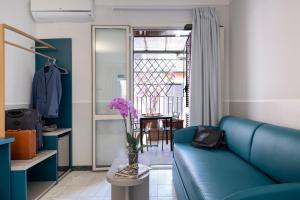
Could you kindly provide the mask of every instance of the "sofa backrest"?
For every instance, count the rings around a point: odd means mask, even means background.
[[[229,149],[247,161],[250,162],[250,153],[253,136],[257,128],[263,124],[263,123],[247,119],[239,118],[240,117],[226,116],[228,117],[223,117],[223,119],[221,120],[219,125],[221,129],[225,130],[225,140]]]
[[[292,129],[282,127],[266,124],[264,124],[257,129],[254,135],[252,143],[250,160],[252,164],[268,175],[272,178],[280,183],[295,182],[300,182],[300,131]]]

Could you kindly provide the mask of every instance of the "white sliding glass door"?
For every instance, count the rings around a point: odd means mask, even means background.
[[[111,165],[114,158],[118,155],[121,150],[125,148],[126,143],[122,119],[117,112],[110,110],[107,106],[111,99],[118,97],[130,98],[129,82],[130,80],[129,70],[130,56],[130,41],[129,36],[130,28],[127,26],[93,26],[92,31],[93,67],[93,170],[106,169]]]

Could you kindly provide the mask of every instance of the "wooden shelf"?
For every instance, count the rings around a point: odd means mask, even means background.
[[[11,170],[14,171],[23,171],[28,169],[32,167],[45,160],[53,155],[54,155],[58,152],[55,150],[45,150],[40,152],[39,152],[36,157],[33,158],[28,160],[12,160],[11,163]]]
[[[49,132],[43,132],[43,136],[58,136],[65,133],[69,132],[73,129],[69,128],[58,128],[57,130]]]

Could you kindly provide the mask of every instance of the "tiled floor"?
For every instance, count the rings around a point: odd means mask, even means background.
[[[48,192],[41,200],[111,200],[111,189],[110,185],[106,180],[106,173],[104,172],[75,171],[67,176]],[[176,200],[176,195],[173,187],[172,180],[172,171],[169,169],[162,170],[150,170],[150,200]]]
[[[162,141],[156,142],[158,141],[152,141],[152,144],[154,145],[158,144],[158,146],[154,146],[148,148],[148,151],[146,147],[144,149],[144,153],[142,153],[140,152],[139,156],[141,159],[145,159],[149,160],[149,164],[152,165],[172,165],[172,160],[173,162],[172,156],[172,152],[170,149],[170,140],[167,145],[165,141],[164,140],[163,149],[162,151]]]

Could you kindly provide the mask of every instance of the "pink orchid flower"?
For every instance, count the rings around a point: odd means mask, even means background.
[[[116,98],[112,100],[108,105],[110,109],[114,109],[118,110],[118,111],[123,118],[125,118],[129,116],[129,115],[133,118],[137,119],[138,118],[138,114],[136,109],[134,107],[131,102],[123,98]]]

